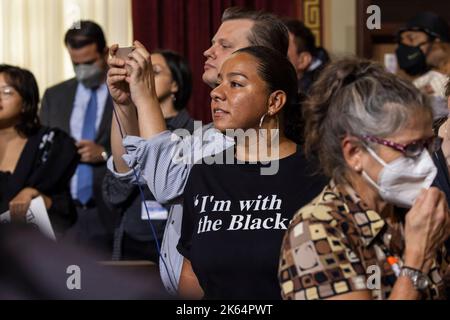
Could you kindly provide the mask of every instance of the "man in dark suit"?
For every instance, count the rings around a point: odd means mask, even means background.
[[[78,220],[75,226],[68,232],[68,237],[80,244],[100,249],[106,254],[111,254],[112,238],[116,216],[106,206],[102,198],[101,186],[106,170],[106,161],[111,152],[110,141],[110,135],[113,106],[106,84],[108,50],[103,32],[100,26],[90,21],[81,21],[66,33],[64,40],[74,66],[76,77],[48,89],[45,93],[42,101],[41,120],[44,125],[59,128],[70,134],[76,141],[81,160],[76,172],[71,181],[71,193],[77,205]]]

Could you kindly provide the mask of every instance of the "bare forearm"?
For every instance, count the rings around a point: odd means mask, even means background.
[[[121,157],[127,151],[124,149],[122,141],[123,139],[122,135],[130,135],[139,136],[139,130],[137,117],[136,110],[134,106],[127,106],[114,104],[116,113],[113,116],[111,130],[111,144],[114,163],[115,168],[117,172],[122,173],[128,172],[130,169]],[[118,120],[120,123],[120,127],[119,129]],[[118,122],[116,118],[117,113]]]
[[[191,263],[186,259],[184,259],[178,287],[178,294],[180,298],[185,299],[194,300],[198,300],[203,299],[204,293],[201,287],[195,274],[192,269]]]
[[[421,297],[419,293],[414,287],[411,280],[407,277],[403,276],[398,278],[389,297],[389,300],[417,300]]]
[[[416,300],[420,298],[419,292],[415,289],[411,279],[405,276],[399,276],[395,284],[389,298],[391,300]],[[420,252],[416,250],[406,249],[404,256],[404,262],[405,266],[424,271],[424,263],[425,258]]]
[[[140,136],[144,139],[149,139],[159,134],[167,129],[163,115],[157,99],[155,98],[149,98],[145,99],[142,99],[142,101],[137,102],[136,105],[138,113],[138,118],[139,124]]]

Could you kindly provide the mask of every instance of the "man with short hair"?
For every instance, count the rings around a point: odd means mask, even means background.
[[[329,56],[325,49],[316,46],[316,40],[311,30],[302,22],[296,19],[286,19],[285,23],[289,31],[289,43],[288,58],[294,66],[297,72],[299,91],[300,93],[307,94],[312,84],[318,77],[321,72],[329,61]]]
[[[59,128],[72,136],[77,142],[78,151],[81,156],[81,160],[76,172],[71,181],[71,193],[77,207],[78,220],[68,233],[68,237],[77,243],[101,250],[106,257],[110,257],[112,245],[112,234],[115,222],[113,214],[103,201],[101,189],[102,181],[106,171],[106,160],[111,152],[110,141],[111,120],[113,107],[106,83],[108,49],[103,31],[99,25],[91,21],[80,21],[67,31],[64,41],[73,64],[76,77],[48,89],[44,94],[40,115],[42,123],[47,126]]]
[[[167,203],[181,197],[192,167],[195,162],[203,157],[219,153],[234,144],[221,133],[212,129],[214,124],[209,124],[197,129],[193,136],[182,139],[173,140],[170,132],[161,128],[165,128],[164,120],[159,109],[150,107],[146,109],[146,120],[139,119],[153,129],[151,135],[138,139],[136,111],[134,106],[126,103],[122,105],[114,102],[121,124],[119,129],[116,119],[113,121],[111,142],[113,153],[113,159],[108,159],[108,167],[118,178],[131,183],[146,183],[159,203]],[[212,45],[204,54],[206,58],[203,81],[212,88],[216,86],[219,72],[224,61],[236,50],[253,45],[260,45],[269,47],[287,55],[288,45],[288,30],[281,20],[272,14],[233,7],[225,10],[222,17],[222,23],[212,40]],[[182,215],[182,206],[174,206],[169,215],[161,251],[164,261],[160,260],[160,268],[162,279],[167,289],[172,293],[176,293],[183,260],[176,248],[180,235]],[[183,158],[195,159],[191,162],[177,161],[172,160],[176,150],[184,150]],[[122,140],[120,131],[136,136],[129,136]],[[129,168],[134,168],[140,177],[139,181],[135,180],[134,172]],[[197,134],[202,134],[203,141],[193,138]],[[195,150],[202,149],[201,155],[196,155]]]

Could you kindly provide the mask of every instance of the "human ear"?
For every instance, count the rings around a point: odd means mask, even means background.
[[[179,91],[179,87],[177,83],[174,81],[172,81],[171,86],[171,93],[175,93]]]
[[[362,170],[362,161],[363,149],[359,141],[353,137],[346,135],[341,142],[341,148],[344,159],[349,169],[359,174]]]
[[[274,92],[269,96],[268,105],[268,112],[270,115],[274,115],[278,113],[284,107],[286,103],[287,97],[285,92],[281,90],[278,90]]]
[[[312,55],[308,52],[304,52],[300,53],[299,57],[297,60],[297,64],[296,69],[302,71],[300,72],[305,72],[309,67],[311,65],[312,59]]]

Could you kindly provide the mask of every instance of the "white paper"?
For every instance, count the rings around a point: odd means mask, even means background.
[[[55,241],[56,239],[53,228],[52,228],[48,214],[45,205],[44,201],[42,197],[37,197],[31,201],[30,206],[26,215],[26,222],[34,225],[47,237]],[[0,223],[7,223],[11,222],[10,212],[8,211],[0,215]]]
[[[166,220],[168,217],[168,212],[162,205],[155,201],[146,201],[145,203],[146,203],[149,215],[151,220]],[[141,214],[141,219],[144,220],[148,220],[148,216],[146,208],[143,201],[142,203]]]

